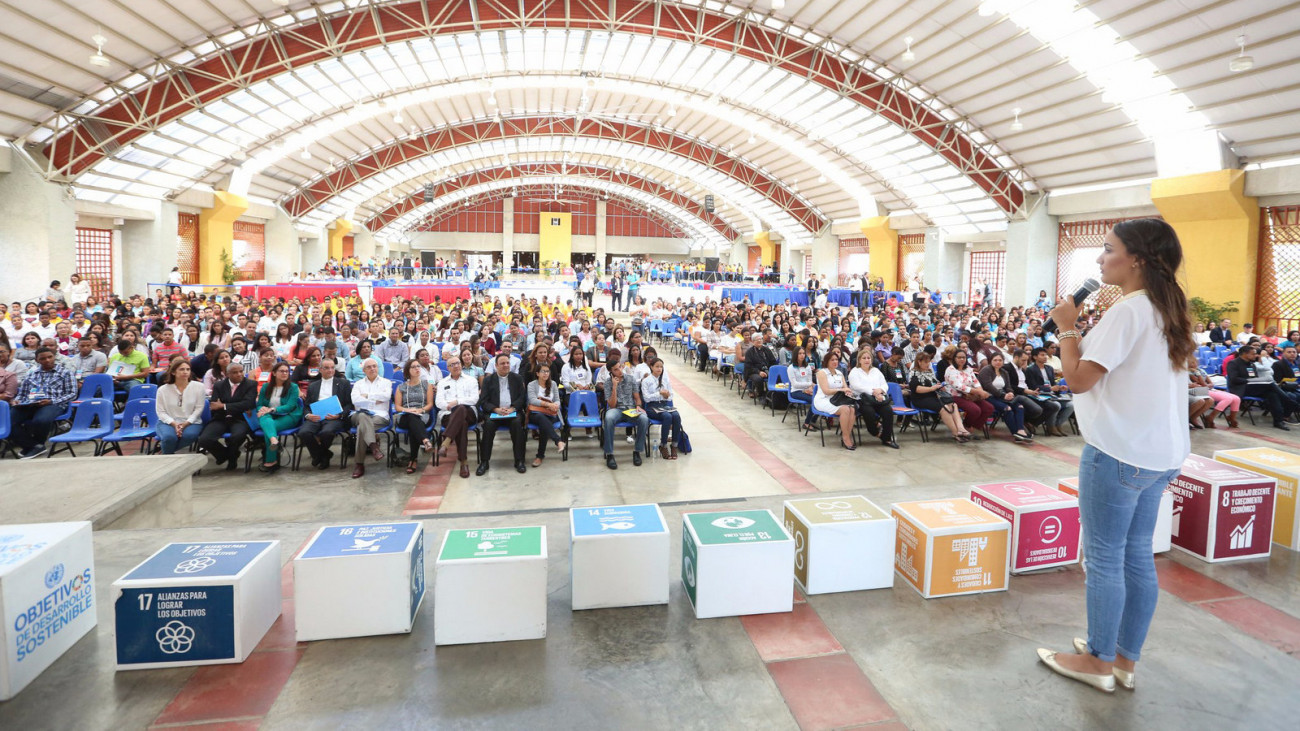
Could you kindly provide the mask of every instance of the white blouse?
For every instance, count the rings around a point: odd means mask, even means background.
[[[849,374],[849,387],[856,397],[871,393],[877,390],[887,391],[888,386],[883,374],[879,369],[872,367],[869,373],[858,367],[854,367]]]

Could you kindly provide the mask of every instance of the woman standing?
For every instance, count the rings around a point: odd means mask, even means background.
[[[299,425],[302,420],[302,407],[299,396],[298,386],[291,382],[289,364],[281,362],[276,364],[271,371],[270,378],[262,388],[258,398],[257,421],[263,433],[264,443],[264,459],[260,471],[270,474],[278,470],[280,466],[279,461],[280,432]]]
[[[648,416],[662,424],[659,450],[662,458],[674,460],[678,458],[676,443],[681,430],[681,416],[672,403],[673,391],[671,381],[665,372],[664,361],[656,358],[649,362],[650,373],[640,383],[643,404]]]
[[[423,377],[418,360],[408,360],[403,369],[404,381],[397,386],[395,394],[395,409],[397,426],[408,432],[410,460],[406,470],[407,475],[414,473],[418,467],[418,451],[421,446],[427,451],[432,448],[432,442],[427,437],[427,429],[430,418],[430,412],[434,406],[433,385]]]
[[[1150,547],[1163,490],[1176,475],[1190,451],[1189,432],[1184,426],[1187,413],[1187,361],[1194,349],[1187,299],[1175,276],[1183,260],[1180,242],[1172,227],[1157,218],[1121,222],[1107,234],[1099,261],[1102,283],[1119,286],[1123,294],[1083,341],[1072,327],[1080,313],[1072,298],[1061,298],[1050,317],[1070,329],[1059,333],[1064,375],[1076,397],[1078,418],[1085,443],[1080,463],[1080,505],[1086,565],[1088,640],[1075,639],[1075,656],[1038,648],[1038,658],[1056,672],[1111,693],[1117,683],[1132,690],[1135,669],[1156,605],[1158,589],[1154,560]]]
[[[191,380],[191,369],[189,363],[183,359],[178,358],[170,364],[164,379],[164,385],[158,389],[156,407],[158,421],[157,432],[162,453],[169,455],[196,442],[203,428],[202,415],[207,400],[202,384]]]

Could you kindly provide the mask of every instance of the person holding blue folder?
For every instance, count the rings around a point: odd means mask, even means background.
[[[319,364],[319,378],[308,385],[306,399],[307,411],[299,436],[312,458],[312,465],[321,470],[328,468],[333,456],[330,448],[335,437],[349,427],[349,415],[353,407],[351,397],[352,384],[338,372],[335,360],[325,357]]]

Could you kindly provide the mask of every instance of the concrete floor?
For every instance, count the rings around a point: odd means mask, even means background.
[[[1175,550],[1160,560],[1163,592],[1139,674],[1139,690],[1107,696],[1056,677],[1036,661],[1035,646],[1065,648],[1084,628],[1084,577],[1078,567],[1013,578],[1008,592],[926,601],[899,579],[893,589],[810,597],[791,614],[696,621],[677,579],[668,606],[570,611],[567,507],[661,501],[673,535],[673,566],[679,565],[681,511],[780,507],[792,490],[864,494],[884,508],[896,501],[961,496],[976,482],[1029,478],[1050,483],[1074,472],[1082,440],[1043,438],[1037,447],[1021,447],[1002,437],[961,446],[940,438],[924,446],[915,432],[902,435],[897,453],[870,443],[851,453],[806,436],[713,381],[669,360],[684,392],[678,406],[697,452],[671,463],[655,459],[633,468],[629,445],[619,442],[620,470],[607,471],[595,440],[575,439],[568,463],[552,452],[544,466],[520,477],[510,467],[508,439],[499,440],[491,473],[465,481],[442,468],[411,475],[374,467],[362,481],[341,470],[228,475],[209,466],[193,482],[193,528],[98,531],[95,536],[100,626],[15,699],[0,705],[0,729],[133,729],[159,727],[302,729],[306,728],[765,729],[905,726],[912,729],[1145,728],[1155,729],[1294,728],[1300,709],[1300,555],[1275,546],[1271,559],[1210,566]],[[432,554],[448,528],[545,525],[549,531],[548,628],[546,640],[434,648],[431,591],[411,635],[294,644],[289,612],[243,666],[114,673],[110,583],[168,540],[280,539],[285,561],[321,523],[401,519],[405,510],[424,521]],[[1195,432],[1193,451],[1272,444],[1300,451],[1300,432],[1282,433],[1262,424],[1243,433]],[[442,497],[429,503],[411,498],[431,491]]]

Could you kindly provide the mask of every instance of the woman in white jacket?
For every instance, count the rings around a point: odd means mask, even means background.
[[[178,359],[168,368],[164,385],[157,390],[156,410],[158,423],[157,431],[162,453],[170,455],[196,442],[203,428],[202,416],[207,397],[202,383],[191,380],[191,368],[186,360]]]
[[[893,406],[888,393],[888,384],[882,372],[873,365],[874,354],[870,349],[864,348],[857,353],[856,364],[849,374],[848,383],[854,397],[859,402],[858,413],[866,421],[868,431],[874,436],[878,436],[884,446],[896,449],[900,449],[893,436]]]

